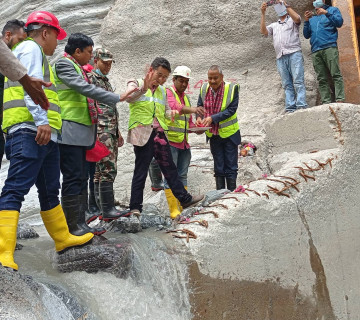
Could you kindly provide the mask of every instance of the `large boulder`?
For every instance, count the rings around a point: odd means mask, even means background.
[[[246,315],[255,315],[250,319],[263,319],[272,314],[275,319],[289,319],[296,315],[295,319],[337,319],[360,314],[358,282],[353,280],[360,276],[357,266],[360,262],[359,258],[360,225],[359,206],[360,190],[357,186],[360,178],[360,141],[358,134],[360,123],[360,106],[341,104],[333,104],[314,108],[278,118],[266,127],[266,144],[269,175],[244,185],[238,193],[228,194],[214,204],[212,209],[219,216],[207,215],[208,229],[199,224],[179,225],[178,229],[188,229],[198,237],[186,242],[199,266],[192,269],[193,285],[197,288],[194,292],[195,310],[198,316],[194,319],[219,319],[219,314],[225,314],[224,319],[242,318]],[[195,217],[190,220],[199,220],[200,215]],[[204,312],[209,316],[203,318]]]

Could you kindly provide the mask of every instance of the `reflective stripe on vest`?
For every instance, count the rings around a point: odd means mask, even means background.
[[[239,130],[239,126],[237,116],[237,112],[235,114],[224,120],[219,123],[219,134],[221,138],[227,138],[235,133]],[[221,111],[224,111],[230,104],[233,100],[235,89],[238,85],[234,83],[225,83],[224,94],[223,101],[222,102]],[[200,90],[200,96],[204,105],[205,99],[207,93],[209,89],[209,84],[205,83]],[[206,131],[206,135],[209,137],[213,135],[210,131]]]
[[[149,125],[153,123],[153,119],[156,117],[160,125],[164,130],[168,130],[165,120],[165,112],[166,96],[166,92],[164,87],[160,85],[156,89],[154,93],[149,89],[137,100],[129,104],[130,114],[129,120],[129,124],[128,128],[130,130],[140,125]],[[137,80],[139,87],[142,87],[143,83],[142,79]]]
[[[34,123],[32,115],[28,110],[24,99],[25,93],[23,88],[18,81],[12,81],[5,77],[4,88],[4,102],[3,106],[4,112],[3,126],[4,132],[8,128],[16,124],[23,123]],[[42,56],[42,60],[43,78],[45,82],[50,82],[53,84],[49,87],[44,87],[44,91],[49,101],[50,106],[47,112],[47,116],[50,127],[60,130],[62,125],[60,113],[61,111],[57,91],[54,84],[55,82],[54,76],[47,60],[41,46],[37,44],[41,50]],[[33,39],[28,38],[23,41],[32,41],[36,43]]]
[[[168,132],[168,140],[175,143],[182,143],[185,138],[187,143],[188,141],[188,129],[187,131],[188,126],[189,116],[183,115],[179,116],[175,116],[174,122],[170,119],[166,119],[169,131]],[[178,104],[182,104],[180,98],[173,87],[170,87],[169,90],[171,91],[175,98]],[[188,98],[186,94],[184,94],[184,97],[185,107],[190,107],[190,103]]]
[[[92,125],[88,107],[87,97],[74,90],[66,85],[62,81],[58,76],[56,70],[56,64],[53,67],[55,78],[55,82],[59,97],[61,108],[61,115],[63,120],[70,121],[89,126]],[[71,62],[77,74],[84,78],[81,69],[70,59],[63,57],[60,59],[66,59]]]

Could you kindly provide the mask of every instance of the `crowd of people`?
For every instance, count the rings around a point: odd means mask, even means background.
[[[191,78],[191,69],[181,64],[172,71],[169,61],[162,57],[155,57],[145,75],[127,81],[127,90],[120,95],[115,93],[108,77],[114,61],[114,54],[102,46],[93,52],[94,43],[91,38],[81,33],[70,34],[66,43],[63,56],[50,66],[46,57],[53,55],[59,40],[63,40],[67,35],[54,14],[44,11],[34,11],[25,22],[10,19],[3,29],[0,44],[1,61],[0,65],[1,101],[3,111],[2,128],[7,140],[0,139],[0,157],[5,153],[10,162],[7,176],[0,198],[0,262],[3,266],[18,270],[14,257],[18,219],[24,197],[33,185],[37,187],[42,219],[48,232],[55,242],[56,252],[89,243],[93,237],[107,231],[102,227],[90,227],[88,223],[97,218],[106,222],[122,217],[141,216],[145,183],[149,171],[155,183],[153,190],[164,188],[171,218],[176,219],[183,209],[196,205],[203,200],[204,195],[191,195],[188,191],[187,175],[191,159],[189,133],[205,134],[213,157],[216,188],[235,190],[238,171],[238,147],[241,141],[237,112],[239,97],[239,85],[225,81],[221,66],[213,65],[208,68],[208,81],[201,87],[196,107],[191,105],[189,97],[185,93]],[[285,2],[279,0],[275,7],[280,19],[266,28],[265,23],[266,2],[262,4],[261,33],[273,36],[278,68],[283,81],[287,113],[307,107],[303,60],[299,36],[300,16]],[[344,88],[338,64],[337,29],[343,22],[338,8],[326,6],[321,0],[315,0],[316,16],[311,12],[305,12],[304,36],[311,39],[314,67],[319,79],[320,92],[323,103],[332,101],[326,71],[330,71],[335,84],[335,98],[338,103],[344,101]],[[125,100],[129,105],[129,118],[127,142],[134,146],[135,166],[132,180],[129,210],[118,210],[114,198],[114,182],[117,175],[118,148],[125,143],[118,126],[119,116],[116,104]],[[163,86],[172,72],[172,86]],[[159,184],[162,172],[164,179],[163,186]],[[94,66],[88,65],[94,56]],[[60,186],[60,172],[63,178]]]

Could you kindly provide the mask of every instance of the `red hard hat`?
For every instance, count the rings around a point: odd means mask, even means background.
[[[43,24],[54,27],[54,28],[58,30],[59,33],[57,39],[59,40],[63,40],[66,36],[67,35],[64,29],[61,28],[58,20],[55,15],[49,12],[45,11],[36,11],[32,13],[29,16],[25,25],[26,29],[29,25],[36,23],[37,24]]]

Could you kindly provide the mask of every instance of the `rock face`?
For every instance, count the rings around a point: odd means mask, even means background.
[[[236,316],[257,315],[250,319],[263,319],[272,314],[275,319],[289,319],[294,314],[296,319],[340,319],[360,315],[358,285],[359,271],[357,267],[359,260],[358,248],[360,219],[358,207],[360,192],[357,186],[360,176],[359,161],[360,157],[358,131],[360,124],[360,107],[355,105],[337,104],[318,107],[284,116],[273,121],[266,127],[266,145],[259,151],[267,164],[268,176],[244,185],[244,193],[226,195],[223,200],[215,202],[218,219],[207,215],[208,229],[194,224],[186,227],[196,234],[197,239],[190,240],[189,247],[199,265],[200,274],[208,280],[207,292],[198,284],[194,294],[196,319],[219,319],[218,312],[223,311],[226,319],[232,319],[236,311]],[[232,290],[233,296],[217,283],[212,286],[211,279],[223,279]],[[255,295],[260,298],[253,304],[246,300],[247,295]],[[281,294],[282,289],[290,290],[287,295]],[[237,304],[241,294],[243,304]],[[202,317],[205,313],[212,316]],[[282,147],[287,152],[280,152]]]

